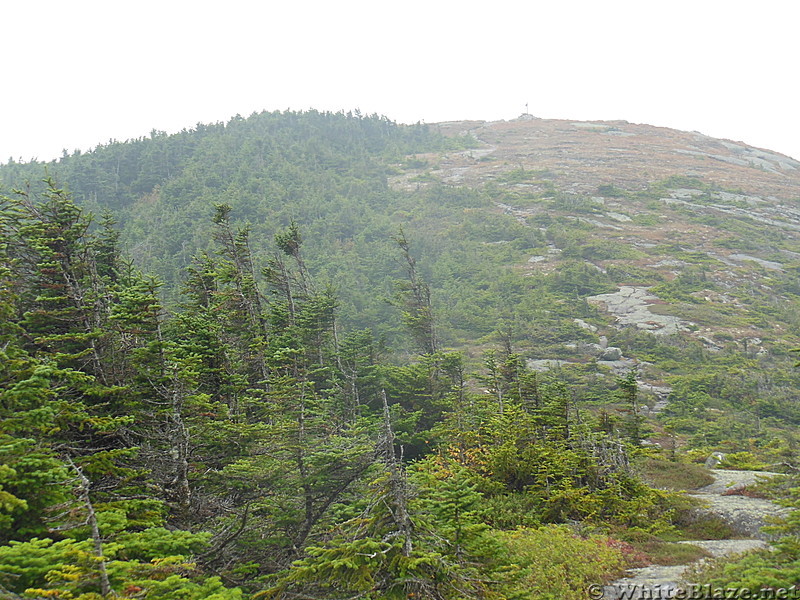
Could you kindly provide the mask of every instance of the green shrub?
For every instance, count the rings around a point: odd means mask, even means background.
[[[790,589],[795,587],[800,579],[800,562],[796,555],[768,550],[761,550],[739,556],[727,557],[704,563],[696,568],[688,576],[689,580],[716,588],[736,588],[758,593],[762,590]],[[777,596],[761,596],[765,597],[779,597]]]
[[[751,452],[744,451],[742,452],[738,452],[726,454],[724,459],[720,465],[720,468],[740,470],[762,470],[768,467],[763,461],[761,461]]]
[[[598,536],[578,537],[568,526],[547,526],[537,529],[522,528],[508,532],[492,532],[492,536],[504,545],[507,551],[498,570],[508,579],[510,590],[519,594],[509,593],[507,597],[516,597],[567,600],[583,600],[588,585],[610,580],[622,574],[626,564],[622,549],[610,538]]]

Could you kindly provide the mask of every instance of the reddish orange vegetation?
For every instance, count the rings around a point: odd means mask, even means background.
[[[635,568],[644,567],[652,564],[647,555],[630,544],[630,543],[612,538],[607,538],[602,542],[605,546],[619,551],[622,555],[629,568]]]
[[[729,489],[725,491],[720,495],[725,496],[742,496],[752,498],[766,498],[766,495],[758,491],[753,489],[748,486],[737,486]]]

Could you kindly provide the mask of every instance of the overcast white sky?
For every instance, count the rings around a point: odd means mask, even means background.
[[[399,122],[516,118],[528,104],[530,113],[540,117],[582,120],[619,119],[700,132],[774,150],[800,159],[800,121],[798,117],[799,3],[794,0],[635,0],[546,0],[472,2],[468,0],[336,1],[242,1],[209,2],[176,0],[3,0],[0,4],[4,57],[0,66],[0,160],[60,157],[62,149],[89,149],[100,143],[147,135],[153,128],[169,132],[267,109],[361,110],[383,114]]]

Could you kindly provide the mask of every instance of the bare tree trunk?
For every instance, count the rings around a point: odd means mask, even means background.
[[[384,459],[389,471],[389,487],[390,499],[393,506],[392,515],[399,534],[403,539],[403,554],[407,557],[411,555],[413,548],[412,543],[413,523],[408,511],[408,494],[405,473],[394,452],[394,442],[395,436],[392,430],[388,403],[386,393],[382,390],[384,430],[381,442],[384,447]]]
[[[87,524],[89,525],[94,548],[94,553],[98,560],[98,568],[100,580],[101,594],[105,598],[111,595],[112,591],[106,568],[106,562],[103,556],[103,551],[102,540],[96,514],[90,496],[90,480],[86,477],[81,468],[76,465],[68,456],[67,458],[68,462],[78,475],[80,495],[80,499],[84,504],[87,511]]]
[[[189,446],[189,436],[183,419],[182,410],[183,399],[181,390],[176,388],[173,392],[171,421],[173,430],[170,439],[171,447],[170,451],[173,461],[175,472],[171,485],[178,509],[179,518],[183,522],[187,522],[190,514],[191,500],[191,489],[188,476],[189,470],[188,460]]]

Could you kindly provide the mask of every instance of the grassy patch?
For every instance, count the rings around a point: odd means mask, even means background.
[[[734,529],[718,516],[706,513],[695,513],[688,513],[684,518],[679,518],[676,524],[679,535],[685,539],[703,540],[730,539],[741,537]]]
[[[648,563],[667,566],[687,564],[706,557],[711,556],[703,549],[689,544],[667,541],[650,534],[640,531],[630,531],[623,537],[639,554],[645,557]]]
[[[700,547],[685,543],[669,542],[658,540],[640,546],[640,550],[648,556],[653,564],[672,566],[673,565],[681,565],[691,563],[703,558],[710,557],[709,553]]]
[[[636,466],[643,480],[650,485],[657,488],[676,491],[696,489],[713,483],[714,479],[707,469],[699,465],[666,461],[652,458],[647,458]]]

